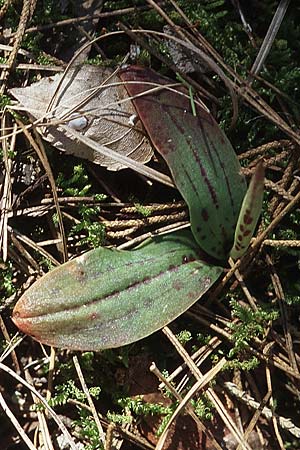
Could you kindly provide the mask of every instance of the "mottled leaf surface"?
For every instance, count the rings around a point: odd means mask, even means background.
[[[190,99],[179,92],[172,92],[166,89],[137,97],[134,102],[140,118],[153,144],[166,161],[170,169],[175,183],[189,207],[192,231],[199,245],[210,255],[220,260],[226,259],[232,246],[235,228],[243,198],[246,191],[246,184],[244,178],[240,173],[240,165],[231,144],[210,113],[200,106],[196,107],[197,116],[193,116]],[[121,70],[120,76],[122,80],[131,83],[126,83],[126,88],[132,97],[154,88],[144,83],[150,82],[161,85],[171,84],[172,81],[162,77],[149,69],[133,66]]]
[[[264,188],[264,167],[262,162],[259,162],[251,179],[247,192],[243,201],[237,224],[236,228],[234,244],[230,254],[231,258],[235,260],[241,257],[245,253],[248,248],[256,227],[261,212],[263,200]]]
[[[202,254],[190,231],[182,231],[152,239],[133,251],[119,251],[114,249],[100,248],[88,252],[53,270],[32,285],[19,300],[13,311],[13,321],[23,331],[41,342],[58,347],[82,350],[97,350],[121,346],[138,340],[163,327],[184,312],[205,293],[221,274],[222,268],[210,265],[202,261]]]

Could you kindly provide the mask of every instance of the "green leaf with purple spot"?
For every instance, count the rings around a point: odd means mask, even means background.
[[[181,94],[186,93],[185,89],[176,92],[164,89],[137,97],[133,99],[136,108],[140,118],[153,144],[166,161],[172,174],[175,184],[185,200],[189,208],[192,231],[199,246],[209,254],[219,260],[227,259],[230,250],[233,244],[234,232],[240,209],[246,190],[245,178],[240,173],[240,165],[231,144],[210,113],[200,106],[196,107],[196,118],[193,114],[189,97]],[[130,66],[120,71],[120,77],[126,84],[126,88],[131,96],[136,96],[158,85],[163,86],[174,82],[161,76],[149,69],[135,66]]]
[[[97,248],[74,259],[53,270],[37,281],[27,290],[17,303],[13,312],[13,321],[21,330],[43,343],[57,347],[82,350],[101,350],[107,348],[118,347],[138,340],[161,328],[179,316],[201,297],[218,278],[222,272],[223,268],[210,265],[202,261],[203,253],[199,248],[190,231],[182,231],[159,237],[155,237],[133,251],[121,251],[105,248]]]
[[[262,162],[259,162],[252,177],[246,194],[243,201],[236,228],[234,244],[230,253],[233,260],[240,258],[247,250],[256,227],[261,212],[264,192],[264,167]]]

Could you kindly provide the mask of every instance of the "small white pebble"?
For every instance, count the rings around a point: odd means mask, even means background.
[[[137,116],[136,114],[132,114],[129,118],[128,122],[129,124],[129,125],[133,126],[135,125],[137,120]]]
[[[84,129],[88,125],[88,121],[85,116],[79,116],[76,113],[71,115],[71,119],[67,124],[69,127],[75,130],[80,131]],[[74,118],[72,118],[73,115]]]

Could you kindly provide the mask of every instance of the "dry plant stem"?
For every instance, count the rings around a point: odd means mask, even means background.
[[[92,41],[93,39],[93,37],[80,25],[76,25],[76,28],[87,40]],[[93,43],[93,46],[98,53],[102,58],[106,58],[105,54],[104,53],[100,47],[99,47],[97,43]]]
[[[64,68],[62,67],[57,66],[53,65],[44,65],[32,63],[20,63],[15,65],[15,69],[18,70],[22,70],[26,71],[30,70],[34,71],[55,72],[63,72]],[[0,63],[0,69],[8,69],[9,67],[7,63]]]
[[[165,223],[173,223],[183,221],[188,219],[188,215],[187,211],[182,211],[174,214],[158,215],[147,217],[143,219],[125,219],[115,220],[111,221],[103,219],[101,222],[105,225],[107,231],[125,230],[129,228],[129,227],[133,227],[142,228],[146,226],[150,226],[159,225]]]
[[[18,124],[21,128],[24,134],[29,142],[36,152],[48,176],[52,191],[54,201],[58,217],[58,221],[63,243],[63,257],[64,263],[68,258],[66,238],[64,230],[62,216],[60,208],[58,201],[58,197],[57,193],[55,180],[47,157],[45,150],[40,138],[37,133],[35,133],[38,143],[35,142],[30,133],[26,128],[20,120],[16,120]]]
[[[97,426],[100,440],[104,446],[105,444],[105,434],[100,421],[92,399],[86,384],[84,378],[79,362],[77,356],[74,356],[73,359],[74,365],[80,381],[83,391],[86,396],[93,415],[95,422]]]
[[[27,260],[29,268],[31,266],[32,269],[38,273],[40,273],[40,269],[39,265],[36,261],[24,247],[20,241],[15,237],[13,233],[10,233],[10,238],[12,243],[16,250],[18,250],[23,259]]]
[[[288,312],[286,306],[285,298],[284,293],[280,279],[273,264],[272,260],[269,254],[266,254],[266,260],[267,264],[270,269],[270,275],[274,289],[280,309],[282,317],[283,327],[286,345],[287,352],[289,357],[290,364],[295,371],[299,373],[299,369],[296,360],[295,354],[293,348],[293,342],[289,326],[290,321],[287,316]]]
[[[58,266],[60,263],[49,253],[29,238],[26,236],[8,226],[8,230],[10,233],[14,233],[18,239],[26,244],[32,248],[46,258],[50,260],[53,265]]]
[[[232,337],[230,333],[214,324],[213,321],[217,319],[213,314],[209,313],[206,309],[198,305],[197,308],[202,314],[195,314],[190,311],[186,313],[206,327],[219,335],[224,337],[227,340],[232,343]],[[299,373],[294,371],[283,359],[275,355],[272,355],[272,358],[268,358],[265,354],[250,345],[246,348],[250,355],[251,354],[257,357],[260,361],[267,362],[271,365],[279,369],[297,379],[300,379]],[[261,342],[257,340],[256,344],[261,348]],[[204,316],[208,316],[209,320],[205,320]]]
[[[206,345],[197,350],[196,352],[191,355],[191,359],[194,361],[198,368],[199,367],[200,367],[206,358],[210,355],[212,351],[216,349],[221,343],[222,341],[217,337],[215,336],[211,338],[210,342]],[[186,367],[187,365],[188,364],[184,363],[179,366],[170,374],[166,380],[169,382],[173,381]],[[162,382],[159,386],[159,390],[163,388],[163,385]]]
[[[39,429],[37,426],[36,430],[36,434],[37,438],[39,438],[41,446],[45,447],[45,450],[54,450],[49,432],[48,426],[46,421],[45,412],[43,411],[39,411],[38,409],[37,414],[39,425]],[[26,381],[32,385],[33,385],[33,381],[29,371],[27,368],[25,371],[25,377]],[[38,406],[39,402],[36,396],[31,392],[34,404]],[[42,440],[40,439],[41,437],[42,435]]]
[[[203,424],[199,418],[195,413],[190,403],[186,405],[186,410],[193,419],[202,432],[209,438],[215,450],[223,450],[215,439],[211,431]],[[161,381],[160,386],[167,387],[175,398],[180,402],[184,401],[181,396],[171,383],[166,379],[156,366],[153,361],[149,370]]]
[[[235,275],[235,276],[249,303],[253,310],[256,311],[257,309],[256,301],[255,300],[250,293],[239,270],[237,269],[236,268]],[[230,257],[229,259],[229,263],[232,268],[234,266],[234,262]]]
[[[261,70],[270,51],[278,31],[290,2],[290,0],[281,0],[275,13],[272,20],[256,58],[250,71],[250,76],[247,82],[251,83],[252,79],[252,75],[257,75]]]
[[[282,429],[289,431],[294,437],[300,438],[300,428],[294,425],[291,419],[276,415],[272,410],[265,406],[264,406],[262,410],[262,414],[267,420],[271,420],[274,415],[277,417],[278,422]],[[261,403],[258,402],[244,391],[241,391],[234,383],[230,382],[224,382],[224,386],[228,391],[233,396],[238,399],[249,407],[254,409],[258,409],[261,407]]]
[[[184,229],[190,226],[191,225],[187,222],[177,222],[177,223],[169,225],[159,228],[153,232],[149,232],[131,239],[129,241],[122,244],[117,247],[120,250],[122,250],[130,248],[139,244],[145,240],[154,236],[171,233],[171,232],[181,230],[179,229]]]
[[[219,103],[217,98],[209,92],[196,82],[193,78],[189,77],[186,73],[182,71],[167,58],[156,50],[153,46],[149,45],[145,39],[137,34],[133,32],[120,21],[117,26],[129,36],[129,37],[143,48],[144,48],[151,54],[176,73],[179,73],[182,77],[189,85],[193,87],[206,98],[212,101],[216,104]]]
[[[266,374],[266,378],[268,391],[270,394],[270,404],[271,408],[274,408],[273,390],[272,387],[272,381],[270,368],[268,364],[267,363],[265,368]],[[275,434],[279,445],[281,450],[284,450],[285,448],[282,438],[279,432],[277,420],[277,417],[273,414],[272,419]],[[267,352],[269,351],[267,348]]]
[[[231,432],[234,436],[236,438],[237,442],[241,444],[243,449],[247,450],[251,450],[248,445],[244,440],[236,425],[224,407],[224,406],[212,388],[207,388],[206,393],[209,399],[214,405],[217,411],[225,425]],[[201,381],[203,376],[199,369],[168,327],[164,327],[162,330],[174,346],[180,355],[182,357],[197,380],[197,381]]]
[[[4,0],[4,4],[2,6],[0,10],[0,20],[2,20],[2,19],[6,13],[9,7],[9,5],[14,1],[12,0]]]
[[[270,190],[274,191],[275,193],[287,202],[292,201],[294,197],[287,192],[287,191],[277,184],[270,180],[266,179],[265,180],[264,184],[267,189]]]
[[[300,247],[300,240],[279,240],[267,239],[263,241],[263,246],[269,246],[279,248],[295,248]]]
[[[263,409],[267,403],[270,397],[271,393],[269,392],[267,392],[256,411],[255,412],[248,425],[245,431],[244,436],[244,437],[247,441],[251,433],[254,429],[258,421]],[[236,450],[241,450],[240,444]]]
[[[115,429],[115,425],[114,423],[110,423],[107,428],[106,437],[105,441],[104,450],[111,450],[112,448],[113,437],[113,433]]]
[[[156,450],[162,450],[168,433],[169,428],[172,423],[177,417],[180,413],[188,404],[193,397],[200,389],[204,389],[207,384],[216,377],[216,376],[222,368],[226,362],[225,358],[223,358],[210,370],[199,380],[193,385],[187,394],[182,400],[172,415],[167,425],[159,439],[159,440],[156,446]],[[241,447],[244,448],[244,446]]]
[[[55,412],[48,404],[41,394],[29,383],[7,366],[0,362],[0,370],[4,371],[14,378],[27,388],[36,396],[49,412],[51,416],[54,420],[60,429],[69,445],[72,450],[78,450],[71,436],[63,423],[59,417]]]
[[[115,425],[115,429],[117,433],[126,438],[131,442],[143,449],[148,450],[155,450],[153,445],[152,445],[145,439],[116,424],[113,425]],[[72,399],[68,399],[68,403],[74,405],[78,406],[92,413],[91,409],[88,405],[77,400]],[[104,427],[108,428],[110,424],[106,418],[105,418],[99,413],[99,417],[101,422]]]
[[[5,84],[11,71],[13,70],[19,48],[21,44],[25,31],[27,23],[32,12],[32,7],[34,10],[35,4],[35,0],[23,0],[23,6],[19,23],[14,42],[13,50],[11,52],[7,61],[8,68],[3,71],[1,75],[1,79],[2,85],[0,90],[3,95],[5,88]]]
[[[298,192],[293,199],[284,208],[272,221],[266,229],[258,236],[257,237],[254,242],[251,246],[250,251],[252,251],[258,248],[262,243],[266,237],[281,221],[286,214],[290,212],[290,211],[300,200],[300,192]]]
[[[4,399],[4,398],[0,391],[0,405],[7,416],[8,417],[15,428],[24,442],[30,450],[36,450],[35,446],[24,431],[17,419],[9,408],[7,404]]]
[[[38,31],[45,31],[54,28],[73,25],[85,21],[99,18],[100,19],[107,19],[112,17],[116,17],[120,16],[123,17],[124,15],[133,14],[140,11],[146,11],[150,9],[148,5],[142,6],[138,6],[137,6],[120,9],[118,10],[99,13],[78,17],[67,19],[44,25],[40,25],[33,27],[27,28],[25,32],[26,34]],[[13,32],[10,36],[14,36]],[[160,3],[165,3],[164,1]]]
[[[9,156],[9,151],[13,152],[15,148],[16,138],[16,128],[14,125],[11,141],[8,149],[8,140],[4,138],[2,146],[3,150],[3,155],[5,170],[5,175],[2,198],[1,201],[1,207],[0,230],[0,246],[2,250],[2,258],[4,262],[7,260],[8,240],[8,215],[11,208],[12,195],[11,192],[12,188],[11,183],[11,174],[12,162]],[[1,120],[3,126],[3,130],[5,130],[5,126],[7,115],[4,114],[3,118]]]
[[[89,138],[82,135],[78,132],[68,127],[62,126],[67,132],[94,150],[105,156],[110,157],[119,162],[145,176],[160,182],[170,187],[174,187],[174,184],[168,176],[161,173],[136,161],[134,161],[130,158],[124,156],[104,146],[97,143]]]
[[[184,42],[181,42],[182,45],[199,55],[201,57],[197,47],[200,44],[203,49],[207,52],[206,54],[210,55],[225,71],[229,73],[234,81],[231,85],[233,89],[249,103],[255,109],[277,125],[281,129],[296,142],[300,143],[300,135],[290,127],[247,83],[229,66],[225,62],[215,49],[202,35],[193,25],[174,0],[170,0],[171,3],[190,29],[195,33],[195,39],[190,33],[189,36],[193,43],[193,49]],[[163,17],[167,20],[165,16]]]
[[[289,148],[294,148],[294,144],[291,140],[283,139],[282,140],[269,142],[258,147],[250,149],[238,155],[238,159],[241,160],[251,158],[255,156],[261,156],[271,150],[274,150],[278,148],[282,149],[286,148],[291,149]]]
[[[291,153],[291,157],[279,183],[280,187],[287,189],[287,188],[290,184],[293,178],[294,170],[297,169],[298,163],[298,156],[295,148]],[[270,216],[273,217],[280,213],[280,212],[284,206],[284,204],[277,198],[273,198],[269,206],[268,211]]]
[[[294,174],[297,169],[298,169],[299,165],[299,145],[297,148],[292,151],[290,160],[288,165],[283,175],[280,183],[283,188],[287,189],[289,185],[288,193],[291,193],[293,190],[292,186],[294,182],[298,184],[298,180],[294,178]],[[284,202],[281,200],[276,208],[274,208],[274,216],[275,216],[280,213],[280,212],[284,206]]]
[[[48,369],[47,386],[46,399],[48,403],[50,401],[53,389],[53,382],[55,363],[56,349],[53,347],[51,347],[50,350],[49,366]]]
[[[0,328],[7,344],[10,343],[11,339],[8,332],[4,321],[3,320],[2,316],[0,314]],[[17,355],[14,349],[12,348],[11,347],[11,351],[8,353],[11,354],[13,364],[17,373],[20,373],[20,366],[18,360]]]
[[[117,203],[121,203],[121,201],[118,196],[115,192],[113,188],[108,184],[107,180],[103,180],[103,177],[99,176],[97,172],[94,168],[92,164],[88,164],[88,169],[96,179],[99,184],[104,191],[105,192]]]
[[[18,347],[24,338],[24,336],[20,337],[17,340],[18,332],[13,338],[13,340],[9,342],[9,344],[8,345],[0,356],[0,362],[2,362],[13,352],[16,347]],[[18,371],[19,373],[19,370]]]
[[[188,39],[187,34],[183,33],[157,3],[152,0],[147,0],[147,3],[152,6],[171,27],[176,31],[181,40],[173,36],[162,33],[149,32],[148,30],[143,30],[147,33],[152,34],[171,39],[180,44],[184,46],[193,52],[199,55],[202,60],[219,76],[224,83],[228,89],[232,100],[233,107],[233,111],[232,124],[236,122],[238,113],[238,105],[236,95],[235,95],[231,81],[225,74],[223,71],[207,53],[197,47],[191,42],[186,39]],[[131,30],[135,32],[138,30]]]

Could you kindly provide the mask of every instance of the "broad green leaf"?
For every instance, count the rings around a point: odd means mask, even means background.
[[[256,227],[261,212],[264,192],[264,167],[262,162],[259,162],[252,177],[246,194],[243,201],[236,227],[234,244],[230,253],[233,260],[240,258],[245,253],[248,248]]]
[[[203,255],[189,230],[154,238],[133,251],[121,251],[105,248],[98,248],[82,255],[50,272],[32,285],[18,301],[13,312],[13,321],[23,331],[41,342],[58,347],[83,350],[98,350],[121,346],[138,340],[163,327],[184,312],[204,294],[220,275],[223,269],[201,261]]]
[[[208,254],[219,260],[226,259],[233,244],[234,232],[240,209],[246,190],[246,183],[240,172],[240,165],[231,144],[210,113],[198,105],[196,107],[196,117],[193,115],[190,98],[182,95],[184,90],[179,92],[162,89],[161,90],[134,98],[134,103],[140,118],[153,144],[166,161],[172,174],[175,183],[189,208],[192,231],[197,242]],[[120,76],[122,80],[126,82],[126,88],[131,96],[138,95],[150,89],[153,90],[153,84],[163,85],[174,83],[149,69],[133,66],[121,70]]]

